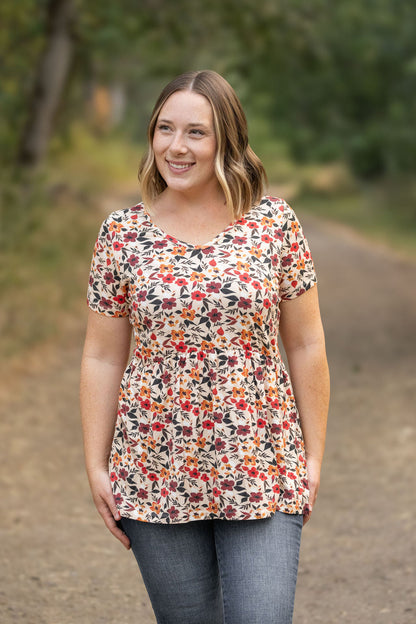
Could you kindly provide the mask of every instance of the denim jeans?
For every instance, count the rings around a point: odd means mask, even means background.
[[[303,516],[277,512],[269,518],[257,520],[204,520],[178,524],[154,524],[121,518],[120,525],[131,541],[132,549],[138,563],[158,624],[290,624],[292,621]]]

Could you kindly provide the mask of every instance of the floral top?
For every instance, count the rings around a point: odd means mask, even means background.
[[[308,488],[303,439],[292,387],[278,349],[279,302],[302,294],[317,282],[308,244],[293,210],[281,199],[266,197],[205,245],[192,245],[176,239],[153,224],[142,204],[112,213],[103,223],[94,248],[88,292],[88,304],[92,310],[111,317],[128,317],[134,329],[135,348],[122,379],[109,469],[117,506],[122,516],[154,523],[180,523],[207,518],[254,519],[271,516],[276,510],[292,514],[304,514],[308,507]]]

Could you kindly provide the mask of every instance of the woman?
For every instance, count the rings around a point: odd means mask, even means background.
[[[231,85],[212,70],[182,74],[165,87],[155,106],[148,129],[148,151],[139,170],[143,202],[129,209],[114,212],[104,221],[95,246],[88,293],[90,311],[82,366],[81,399],[87,470],[94,501],[109,530],[127,549],[131,546],[140,568],[159,624],[288,623],[292,618],[302,524],[309,519],[317,495],[325,437],[329,381],[314,269],[308,245],[294,212],[283,200],[261,196],[266,174],[260,161],[248,145],[246,119]],[[279,328],[288,359],[291,381],[281,360],[277,342]],[[129,359],[131,327],[136,341],[133,353]]]

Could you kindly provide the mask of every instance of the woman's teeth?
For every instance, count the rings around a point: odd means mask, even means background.
[[[183,169],[188,168],[193,164],[191,163],[181,164],[177,164],[170,162],[169,161],[170,166],[175,169]]]

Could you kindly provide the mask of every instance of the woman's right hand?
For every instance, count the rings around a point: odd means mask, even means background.
[[[123,545],[127,550],[130,549],[130,542],[127,536],[117,524],[121,517],[119,512],[116,506],[112,490],[111,483],[107,470],[101,469],[95,471],[91,471],[88,475],[93,498],[95,505],[105,524],[108,529]]]

